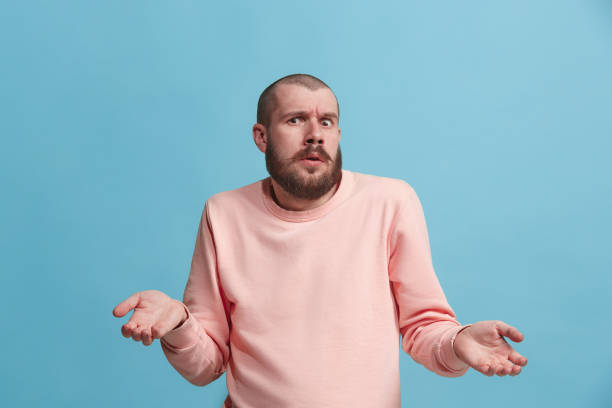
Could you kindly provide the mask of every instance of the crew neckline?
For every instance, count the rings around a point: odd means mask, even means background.
[[[281,207],[272,198],[271,179],[269,176],[261,182],[261,194],[264,205],[269,211],[273,215],[285,221],[294,222],[305,222],[317,219],[327,214],[339,205],[349,194],[354,184],[354,180],[352,172],[342,168],[342,175],[337,189],[333,196],[326,202],[320,206],[308,210],[296,211],[288,210]]]

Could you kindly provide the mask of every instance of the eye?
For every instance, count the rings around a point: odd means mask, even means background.
[[[323,119],[321,122],[322,125],[326,127],[328,127],[332,126],[332,121],[328,119]]]
[[[299,117],[293,117],[289,119],[288,122],[292,124],[298,124],[301,120],[303,118]]]

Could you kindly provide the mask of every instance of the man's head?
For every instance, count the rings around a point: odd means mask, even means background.
[[[341,177],[342,161],[339,144],[341,131],[338,126],[339,112],[337,99],[329,87],[322,81],[315,77],[304,74],[294,74],[279,79],[265,89],[259,99],[257,113],[257,123],[253,127],[253,135],[255,143],[266,156],[266,167],[272,179],[288,193],[299,198],[313,200],[322,196],[334,187]]]
[[[257,110],[257,122],[267,127],[269,125],[270,115],[276,106],[277,102],[275,91],[280,85],[298,85],[313,91],[322,88],[327,88],[333,95],[333,92],[327,84],[318,78],[308,74],[291,74],[277,80],[268,86],[261,94],[258,101]],[[336,109],[339,117],[339,105],[336,97],[334,93],[334,97],[336,100]]]

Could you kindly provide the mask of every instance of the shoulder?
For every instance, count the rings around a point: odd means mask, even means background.
[[[221,213],[234,214],[246,211],[253,207],[257,207],[260,199],[263,179],[262,179],[242,187],[217,193],[209,197],[206,202],[205,207],[208,214],[214,213],[216,215]]]
[[[373,175],[355,172],[352,172],[355,180],[356,190],[364,194],[399,205],[408,201],[413,201],[417,196],[415,191],[411,184],[400,178]]]

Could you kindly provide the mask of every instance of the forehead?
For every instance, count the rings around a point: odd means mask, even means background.
[[[284,112],[297,111],[317,111],[321,113],[326,112],[333,112],[338,113],[336,98],[329,88],[324,87],[313,90],[307,88],[303,86],[292,84],[282,84],[277,87],[274,94],[275,100],[274,113],[280,115]]]

